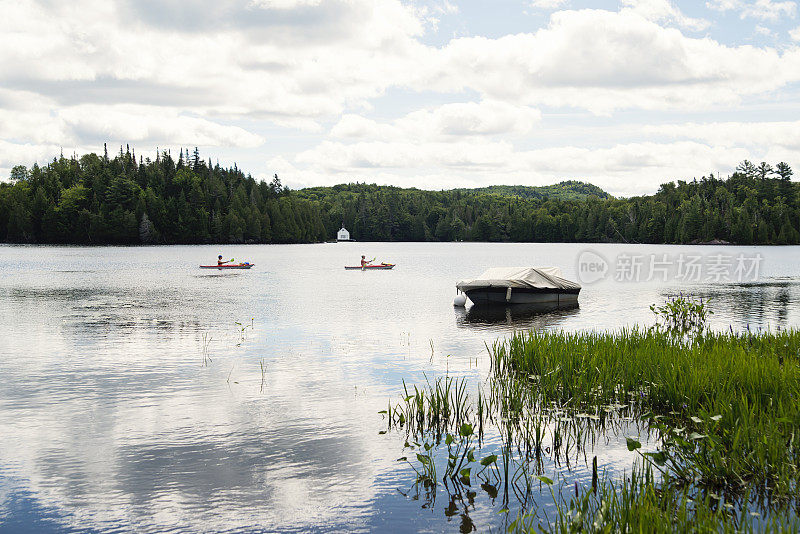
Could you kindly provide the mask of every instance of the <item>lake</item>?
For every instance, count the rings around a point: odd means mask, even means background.
[[[649,306],[683,293],[709,300],[712,328],[738,331],[793,328],[800,325],[800,267],[797,247],[716,247],[556,244],[417,243],[339,243],[277,246],[65,247],[0,246],[0,319],[0,530],[20,532],[121,531],[161,532],[234,531],[481,531],[504,526],[501,500],[478,488],[465,509],[447,510],[452,497],[442,487],[433,504],[415,494],[413,467],[401,461],[406,435],[388,428],[380,412],[403,395],[403,384],[420,384],[440,376],[466,377],[477,385],[488,373],[487,346],[520,329],[609,330],[654,323]],[[523,309],[464,310],[452,306],[457,280],[476,276],[490,266],[556,265],[567,278],[584,281],[578,308],[541,313]],[[635,455],[626,450],[624,436],[637,431],[624,425],[595,443],[590,452],[608,472],[621,474],[632,467]],[[591,476],[585,462],[567,466],[556,462],[544,467],[569,485]],[[198,264],[214,262],[217,254],[257,264],[251,271],[200,271]],[[393,271],[344,271],[344,264],[357,265],[361,255],[398,264]],[[553,501],[546,487],[536,497],[546,506]],[[483,448],[490,451],[500,443],[489,433]]]

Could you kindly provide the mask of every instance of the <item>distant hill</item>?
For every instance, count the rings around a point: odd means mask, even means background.
[[[504,185],[496,185],[478,188],[460,188],[441,191],[445,193],[456,192],[463,194],[487,194],[508,197],[516,197],[524,199],[553,200],[584,200],[594,195],[600,199],[614,198],[599,187],[592,184],[573,180],[568,180],[556,184],[544,186]],[[353,194],[370,191],[399,192],[405,191],[425,194],[427,191],[414,188],[403,188],[395,186],[380,186],[375,184],[357,183],[351,183],[332,186],[323,186],[304,188],[293,192],[302,197],[315,200],[320,200],[326,196],[334,194],[348,193]]]
[[[519,185],[513,186],[501,185],[470,189],[462,189],[462,191],[471,191],[530,199],[576,200],[580,200],[595,196],[601,199],[612,198],[609,194],[599,187],[592,184],[573,180],[561,182],[557,184],[544,186],[523,186]]]

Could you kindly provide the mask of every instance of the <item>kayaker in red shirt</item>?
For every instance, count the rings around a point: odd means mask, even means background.
[[[362,269],[365,269],[367,265],[371,264],[371,260],[365,260],[365,255],[362,255],[361,258],[361,265]]]

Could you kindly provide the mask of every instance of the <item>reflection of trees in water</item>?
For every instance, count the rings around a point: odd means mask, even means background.
[[[474,305],[467,309],[461,308],[456,309],[456,322],[459,327],[483,327],[490,329],[506,330],[506,327],[539,329],[556,326],[563,323],[570,317],[578,314],[580,310],[577,303],[564,304],[546,303],[538,304],[484,305]]]
[[[718,327],[725,328],[729,326],[741,328],[754,327],[760,329],[775,327],[785,328],[792,326],[791,317],[795,303],[800,302],[800,284],[792,280],[777,280],[764,282],[729,285],[712,285],[702,286],[682,292],[709,301],[709,305],[714,314],[711,318],[712,323]],[[673,291],[661,293],[664,298],[674,297],[679,293]]]

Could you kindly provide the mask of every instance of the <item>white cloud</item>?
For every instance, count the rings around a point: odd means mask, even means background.
[[[800,41],[800,26],[797,27],[789,31],[789,34],[792,40],[796,41]]]
[[[728,147],[760,147],[764,149],[771,147],[780,147],[800,154],[800,121],[758,122],[733,122],[694,123],[674,124],[644,127],[643,132],[650,134],[659,134],[679,139],[691,139],[700,140],[717,146]]]
[[[442,17],[459,14],[455,4],[445,1],[405,3],[399,0],[191,0],[191,10],[182,0],[76,0],[68,4],[22,0],[4,3],[0,29],[0,137],[7,155],[18,149],[16,164],[74,149],[129,142],[151,150],[154,145],[220,147],[207,153],[250,154],[253,172],[271,175],[265,159],[294,172],[293,179],[342,180],[357,172],[399,180],[399,184],[428,177],[427,185],[488,180],[549,180],[583,176],[604,181],[622,192],[626,161],[644,165],[647,180],[630,186],[635,189],[698,168],[707,173],[712,163],[737,160],[743,149],[738,145],[723,145],[685,135],[654,145],[602,138],[579,143],[560,131],[562,148],[519,150],[553,114],[573,114],[578,125],[589,113],[613,117],[616,110],[630,110],[629,119],[639,110],[681,111],[736,110],[751,98],[779,100],[781,89],[800,80],[800,47],[771,48],[729,45],[685,34],[705,27],[707,22],[686,16],[672,0],[621,0],[619,11],[593,9],[556,11],[546,27],[512,35],[466,37],[431,46],[430,31]],[[737,9],[742,16],[765,18],[793,14],[792,2],[708,0],[713,10]],[[570,4],[563,0],[529,0],[528,5],[555,10]],[[295,142],[263,143],[276,130]],[[673,166],[644,150],[662,150],[674,157]],[[600,172],[572,160],[586,157]],[[186,17],[187,10],[206,14],[201,18]],[[800,27],[790,34],[800,41]],[[399,117],[385,122],[374,117]]]
[[[385,168],[420,168],[439,166],[471,169],[482,168],[493,168],[500,169],[506,165],[513,153],[513,147],[510,143],[485,141],[468,142],[464,141],[445,143],[418,143],[409,141],[391,142],[380,142],[372,141],[347,144],[325,141],[313,149],[297,154],[297,162],[324,166],[326,169],[344,171],[358,169]]]
[[[392,87],[446,92],[477,91],[484,99],[525,106],[543,104],[581,108],[604,114],[620,108],[668,109],[736,103],[741,96],[771,91],[800,76],[797,48],[784,53],[747,46],[727,47],[709,39],[692,39],[675,29],[663,28],[656,21],[672,21],[685,26],[688,20],[667,0],[625,0],[620,13],[600,10],[563,11],[552,14],[549,26],[539,31],[496,38],[475,37],[453,40],[441,49],[423,45],[418,39],[425,29],[421,11],[392,0],[343,0],[319,3],[314,0],[278,0],[243,3],[224,9],[209,0],[210,15],[218,17],[217,26],[198,29],[184,26],[183,10],[174,1],[161,4],[157,14],[144,11],[140,4],[78,0],[68,8],[56,4],[49,10],[29,0],[9,9],[0,26],[0,82],[6,87],[43,94],[63,106],[90,103],[154,105],[179,110],[184,114],[267,120],[281,125],[313,130],[321,121],[335,119],[351,109],[363,107]]]
[[[331,129],[331,136],[347,138],[364,138],[389,141],[401,139],[414,139],[428,141],[437,141],[476,136],[521,135],[528,133],[541,118],[541,113],[534,108],[516,106],[498,101],[485,101],[478,103],[451,103],[429,110],[424,109],[413,112],[386,125],[357,115],[347,114]]]
[[[533,8],[546,10],[550,10],[559,8],[563,7],[567,4],[568,0],[532,0],[530,4]]]
[[[272,9],[288,10],[295,9],[302,7],[319,6],[322,0],[251,0],[249,5],[253,7]]]
[[[203,118],[180,115],[176,111],[137,105],[104,105],[82,104],[61,109],[56,108],[37,110],[0,110],[0,129],[7,139],[29,140],[35,143],[62,146],[98,145],[104,141],[140,143],[153,145],[160,144],[241,147],[253,148],[263,144],[264,139],[237,126],[223,125]]]
[[[784,83],[789,71],[776,51],[746,47],[729,48],[707,39],[691,39],[674,30],[659,26],[655,21],[673,21],[682,26],[700,27],[666,0],[624,0],[625,7],[618,13],[600,10],[564,11],[553,14],[549,27],[537,32],[490,39],[479,37],[454,40],[440,50],[419,43],[425,22],[418,11],[393,0],[354,0],[318,4],[310,0],[281,0],[281,10],[266,2],[220,12],[219,29],[200,32],[157,26],[134,7],[84,0],[77,0],[80,5],[49,12],[30,1],[11,11],[0,57],[7,86],[44,92],[65,104],[106,100],[177,107],[198,115],[254,116],[290,125],[333,117],[383,94],[388,87],[430,88],[448,91],[474,88],[488,99],[580,107],[606,113],[620,107],[655,108],[702,102],[734,102],[739,95],[771,90]],[[229,31],[229,26],[249,19],[254,31]],[[84,14],[98,11],[110,24],[82,20]],[[774,75],[751,65],[769,65]],[[162,18],[171,21],[168,9]]]
[[[414,10],[395,0],[343,0],[320,4],[309,1],[233,5],[225,9],[209,4],[209,19],[218,14],[217,26],[199,29],[185,26],[184,10],[167,2],[157,14],[145,10],[145,4],[78,0],[67,8],[57,5],[47,9],[30,0],[9,8],[0,24],[0,64],[4,65],[0,80],[6,87],[45,92],[63,104],[108,101],[114,103],[131,102],[183,107],[199,114],[222,113],[228,116],[257,114],[269,118],[315,118],[337,114],[349,103],[375,97],[412,67],[421,46],[415,39],[423,32],[423,23]]]
[[[0,181],[4,181],[8,179],[10,175],[10,171],[12,167],[20,164],[30,165],[34,162],[38,162],[42,163],[47,162],[58,156],[63,147],[57,144],[14,143],[0,138]],[[71,155],[71,150],[67,150],[64,155]]]
[[[600,10],[560,11],[553,14],[548,27],[533,34],[510,35],[495,39],[476,37],[453,40],[438,53],[436,64],[430,64],[425,84],[440,91],[476,90],[486,98],[520,104],[577,107],[606,115],[616,109],[705,109],[718,104],[736,104],[742,96],[772,91],[800,78],[800,49],[793,47],[782,54],[772,49],[748,46],[728,47],[708,38],[698,39],[687,37],[676,29],[664,28],[630,10],[615,13]]]
[[[758,0],[753,4],[742,9],[741,18],[750,17],[765,20],[777,21],[782,17],[788,17],[792,18],[796,15],[797,7],[796,2],[792,1],[775,2],[770,0]]]
[[[762,20],[776,21],[783,17],[788,17],[792,18],[796,15],[797,9],[797,3],[793,1],[757,0],[753,1],[739,0],[710,0],[706,2],[706,6],[711,9],[723,12],[728,11],[738,11],[741,19],[754,18]]]
[[[543,185],[567,179],[582,179],[598,185],[617,195],[652,193],[665,181],[702,176],[711,170],[729,171],[740,160],[751,157],[751,152],[742,148],[719,147],[691,141],[622,143],[602,148],[569,146],[517,151],[510,143],[481,141],[450,143],[417,143],[407,141],[394,143],[376,142],[360,142],[351,144],[324,142],[313,149],[300,153],[293,163],[283,159],[270,162],[279,172],[292,177],[300,183],[322,183],[331,184],[358,179],[429,189],[451,187],[455,184],[477,184],[496,183],[532,185]]]
[[[709,27],[710,23],[706,20],[687,17],[675,6],[671,0],[621,0],[621,4],[624,8],[638,14],[648,20],[656,22],[672,22],[683,28],[695,31],[701,31]]]
[[[772,35],[772,31],[771,29],[766,27],[759,24],[755,26],[755,30],[756,34],[764,36],[768,36]]]
[[[710,0],[705,3],[707,8],[719,11],[725,11],[739,9],[744,5],[744,0]]]

